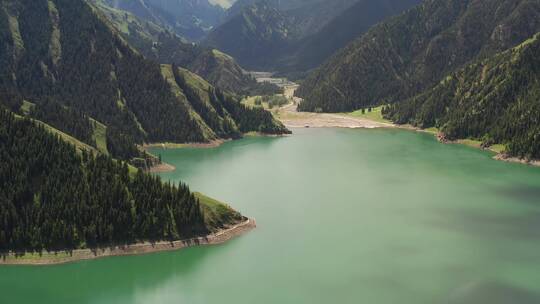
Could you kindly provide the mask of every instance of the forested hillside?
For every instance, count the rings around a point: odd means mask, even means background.
[[[204,235],[222,225],[243,220],[239,214],[229,209],[223,209],[223,219],[228,219],[228,223],[213,219],[212,224],[205,222],[205,215],[198,199],[183,183],[177,186],[161,182],[159,177],[146,174],[139,170],[136,174],[130,174],[127,163],[116,161],[102,154],[96,156],[92,153],[77,151],[75,147],[26,118],[18,118],[4,110],[0,110],[0,205],[0,251],[12,250],[19,251],[64,250],[80,248],[92,248],[114,244],[127,244],[142,241],[177,240],[182,238]]]
[[[257,132],[269,134],[280,134],[291,133],[281,123],[274,119],[270,112],[259,109],[255,109],[247,107],[237,101],[235,97],[212,86],[199,76],[185,69],[169,65],[162,65],[162,72],[164,76],[170,84],[172,93],[176,95],[179,100],[183,100],[186,104],[195,122],[203,132],[203,136],[208,140],[220,138],[237,138],[241,137],[242,133],[253,132]]]
[[[179,36],[168,30],[160,23],[156,24],[150,19],[140,18],[129,12],[111,7],[103,0],[92,0],[91,2],[104,13],[114,26],[130,44],[148,59],[163,64],[175,64],[191,70],[207,80],[213,85],[232,92],[243,95],[259,90],[260,85],[239,66],[233,58],[221,52],[182,40]]]
[[[170,83],[164,77],[160,65],[146,59],[137,52],[109,26],[105,18],[83,0],[0,0],[0,34],[2,42],[0,46],[0,102],[12,110],[21,113],[28,101],[36,105],[38,112],[48,103],[56,103],[64,108],[69,115],[60,118],[66,120],[60,123],[55,112],[46,111],[39,114],[40,119],[52,124],[88,143],[88,130],[74,132],[74,121],[82,116],[96,120],[106,126],[106,144],[113,157],[127,159],[139,155],[133,144],[147,142],[204,142],[214,139],[198,120],[184,92],[174,93]],[[260,125],[250,125],[254,131],[267,130],[268,121],[262,121]],[[278,123],[273,121],[279,128],[272,129],[279,133],[287,130]],[[89,126],[81,122],[76,128]]]
[[[379,24],[335,55],[307,78],[296,93],[305,100],[298,109],[305,111],[314,111],[337,112],[354,110],[369,105],[399,102],[439,83],[444,77],[472,60],[486,58],[496,53],[517,45],[540,30],[540,2],[536,0],[426,0],[419,6],[399,16]]]
[[[486,147],[498,142],[507,145],[509,154],[530,159],[540,159],[540,33],[517,47],[484,60],[479,60],[445,78],[441,83],[423,93],[404,102],[393,105],[385,110],[386,117],[400,123],[409,123],[422,128],[437,127],[450,139],[474,138],[482,141]]]
[[[289,52],[282,57],[281,70],[292,71],[307,71],[317,67],[337,51],[367,31],[374,25],[391,16],[396,15],[422,2],[419,0],[359,0],[354,5],[347,9],[331,20],[315,33],[306,37],[295,43]]]

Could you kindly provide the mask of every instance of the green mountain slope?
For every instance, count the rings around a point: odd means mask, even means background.
[[[19,111],[24,100],[32,102],[39,108],[49,103],[56,103],[70,110],[64,115],[57,115],[52,111],[44,111],[40,117],[45,122],[63,120],[54,124],[68,134],[77,136],[71,126],[82,116],[93,119],[105,125],[108,151],[115,157],[127,159],[138,155],[134,143],[153,142],[206,142],[216,138],[196,120],[189,98],[185,100],[172,92],[170,83],[164,78],[160,65],[146,59],[131,47],[108,23],[107,19],[97,10],[81,0],[18,0],[1,0],[0,5],[0,34],[2,38],[0,48],[0,62],[3,67],[0,71],[0,102],[14,111]],[[249,126],[255,131],[267,129],[268,121],[261,121],[259,125],[254,122]],[[85,130],[81,140],[88,140],[88,135],[94,131]],[[273,129],[278,132],[286,132],[284,127]],[[247,111],[240,109],[241,114],[252,115]],[[88,128],[88,123],[76,125]],[[223,134],[217,131],[212,134]]]
[[[169,65],[162,65],[162,72],[164,76],[170,84],[171,90],[177,97],[185,103],[195,121],[203,132],[205,137],[210,139],[227,138],[237,138],[241,137],[242,133],[257,132],[271,134],[279,134],[290,133],[279,121],[275,120],[270,112],[246,107],[238,101],[235,97],[212,86],[201,77],[185,69]]]
[[[525,158],[540,159],[540,33],[518,46],[484,60],[477,61],[445,78],[441,83],[419,95],[390,107],[385,111],[387,117],[399,123],[410,123],[421,128],[437,127],[450,139],[474,138],[482,141],[487,146],[498,143],[507,145],[509,154]]]
[[[335,55],[307,78],[296,93],[306,100],[300,105],[299,110],[336,112],[353,110],[369,105],[397,102],[415,95],[439,82],[447,75],[474,59],[485,58],[498,52],[517,45],[540,30],[540,2],[536,0],[487,0],[483,1],[463,0],[426,0],[419,6],[399,16],[379,24]]]
[[[102,0],[93,0],[92,3],[104,13],[114,26],[130,44],[148,59],[164,64],[176,64],[186,68],[198,74],[209,81],[213,85],[238,94],[247,94],[259,86],[255,80],[245,73],[243,69],[237,64],[233,58],[217,51],[186,42],[173,33],[165,29],[163,24],[156,24],[151,21],[137,17],[129,12],[113,8]]]
[[[242,221],[243,217],[231,209],[200,194],[194,194],[183,184],[175,186],[161,182],[159,178],[139,171],[135,174],[130,174],[127,163],[118,162],[102,154],[96,156],[84,150],[80,151],[44,127],[24,118],[18,118],[4,110],[0,110],[0,154],[2,158],[0,171],[0,251],[33,252],[65,250],[127,244],[145,241],[176,240],[189,237],[205,235],[222,227]]]

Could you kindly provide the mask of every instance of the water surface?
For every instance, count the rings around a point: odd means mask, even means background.
[[[540,303],[540,169],[494,161],[488,153],[464,146],[440,144],[430,135],[398,130],[297,129],[294,136],[282,138],[250,138],[228,143],[216,149],[153,150],[179,169],[175,172],[162,174],[164,179],[187,182],[194,189],[228,202],[245,214],[257,220],[257,229],[224,245],[133,257],[118,257],[50,267],[0,267],[0,303],[221,303],[228,304],[257,303],[340,303],[415,304],[430,303],[519,304]]]

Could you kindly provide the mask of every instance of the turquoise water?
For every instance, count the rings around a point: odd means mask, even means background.
[[[49,267],[0,267],[0,303],[345,303],[410,304],[433,303],[518,303],[540,303],[540,169],[494,161],[488,153],[464,146],[439,144],[431,135],[397,130],[298,129],[293,136],[281,138],[256,137],[228,143],[216,149],[153,150],[178,169],[174,172],[162,174],[164,179],[187,182],[193,189],[227,202],[246,215],[257,219],[257,229],[224,245],[132,257],[118,257]]]

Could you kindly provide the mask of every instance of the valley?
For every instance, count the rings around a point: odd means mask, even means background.
[[[0,303],[72,303],[307,304],[348,303],[405,304],[540,304],[540,75],[540,0],[0,0]]]

